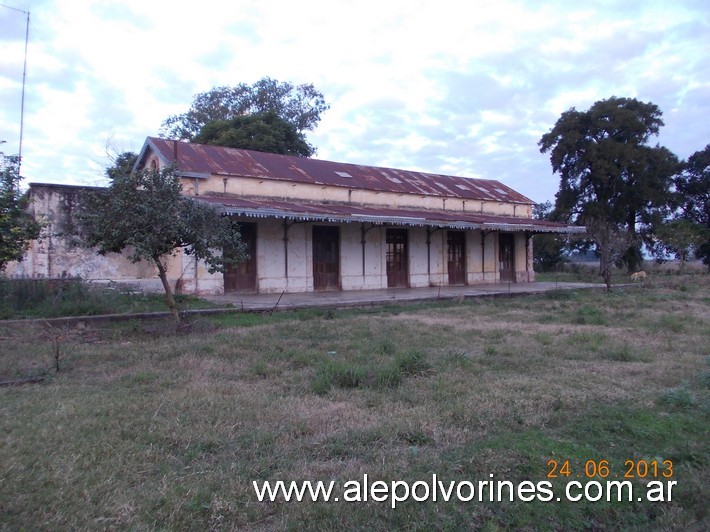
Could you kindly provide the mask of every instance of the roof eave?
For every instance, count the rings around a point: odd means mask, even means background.
[[[216,209],[223,214],[230,215],[244,216],[250,218],[269,218],[336,223],[370,223],[376,225],[401,225],[415,227],[436,227],[456,229],[476,229],[496,231],[523,231],[533,233],[555,233],[570,234],[587,232],[584,227],[576,226],[565,226],[555,227],[535,224],[532,220],[528,223],[482,222],[475,222],[437,219],[435,213],[430,216],[399,216],[391,214],[383,215],[355,213],[344,214],[301,212],[286,209],[257,207],[244,207],[203,201]],[[202,201],[200,197],[192,197],[197,201]]]

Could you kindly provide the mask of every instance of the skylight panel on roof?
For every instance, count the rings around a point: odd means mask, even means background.
[[[485,196],[489,196],[490,198],[490,194],[488,190],[478,185],[473,185],[475,188],[482,192]]]
[[[503,195],[508,195],[508,192],[500,188],[495,188],[493,189]]]
[[[349,173],[341,171],[335,171],[336,174],[341,177],[346,178],[352,178],[352,174],[351,176]]]
[[[394,177],[386,176],[391,182],[398,184],[402,184],[402,181],[398,178]]]
[[[455,186],[460,189],[463,190],[470,190],[467,186],[460,184],[456,184]]]

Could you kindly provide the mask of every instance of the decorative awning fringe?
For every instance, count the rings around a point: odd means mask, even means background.
[[[432,220],[424,218],[354,214],[347,216],[339,216],[327,214],[317,214],[299,213],[273,209],[253,209],[232,207],[223,205],[218,208],[224,215],[236,215],[263,219],[267,218],[286,219],[297,221],[313,221],[333,223],[360,223],[365,222],[377,225],[399,225],[417,227],[434,227],[458,229],[484,229],[515,232],[520,231],[532,233],[555,233],[582,234],[586,232],[585,227],[571,226],[551,228],[546,226],[533,223],[515,224],[488,222],[481,223]]]

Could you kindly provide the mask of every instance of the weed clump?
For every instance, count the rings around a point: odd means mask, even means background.
[[[589,305],[583,305],[578,308],[574,322],[578,324],[589,325],[607,325],[607,319],[603,312],[597,307]]]
[[[392,357],[387,357],[384,361],[372,360],[366,363],[360,363],[353,361],[326,359],[321,362],[316,370],[316,375],[312,385],[312,390],[318,394],[325,394],[333,388],[349,389],[358,388],[394,388],[401,385],[405,377],[413,377],[426,374],[432,367],[426,360],[426,355],[418,350],[404,353],[397,353]]]
[[[676,388],[665,391],[657,400],[658,404],[667,407],[678,410],[688,409],[694,405],[693,395],[685,388]]]
[[[405,376],[414,376],[426,374],[431,368],[430,364],[426,360],[425,354],[420,351],[412,351],[407,353],[399,354],[395,360],[395,366],[400,373]]]

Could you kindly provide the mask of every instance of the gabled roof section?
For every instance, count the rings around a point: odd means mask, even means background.
[[[165,166],[177,161],[177,169],[183,176],[205,178],[211,175],[260,178],[319,185],[416,195],[445,197],[506,203],[533,204],[533,201],[498,181],[428,173],[414,171],[336,162],[238,149],[190,143],[152,137],[148,137],[139,155],[136,168],[143,168],[150,152],[155,153]]]
[[[148,157],[151,153],[156,155],[160,161],[161,167],[171,165],[176,162],[181,175],[186,177],[209,178],[212,172],[198,172],[190,170],[187,165],[183,163],[184,147],[193,145],[180,141],[148,137],[145,142],[138,156],[133,170],[143,169],[146,165]]]

